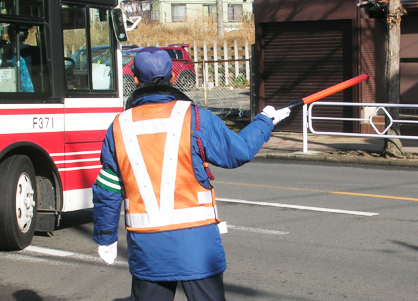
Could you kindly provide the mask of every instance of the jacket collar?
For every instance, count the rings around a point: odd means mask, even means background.
[[[193,102],[189,97],[179,90],[173,87],[165,85],[156,85],[152,86],[147,86],[136,89],[128,99],[126,105],[126,110],[134,107],[146,104],[155,103],[164,103],[169,102],[175,100],[185,100]]]

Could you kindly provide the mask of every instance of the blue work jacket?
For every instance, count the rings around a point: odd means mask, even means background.
[[[217,224],[171,231],[148,233],[127,232],[129,270],[132,275],[139,279],[153,281],[186,281],[207,278],[223,272],[226,268],[225,254]],[[237,134],[227,128],[221,119],[209,111],[199,107],[200,123],[200,131],[195,130],[195,114],[193,108],[191,118],[192,162],[196,178],[206,189],[211,187],[209,180],[202,163],[196,137],[200,137],[207,162],[216,166],[230,169],[238,167],[252,160],[263,144],[269,140],[273,125],[272,121],[267,117],[261,114],[257,115],[250,124]],[[93,189],[94,217],[94,241],[101,245],[109,245],[118,240],[118,234],[119,218],[123,201],[123,192],[115,192],[94,184]],[[107,131],[103,144],[101,155],[101,162],[104,169],[110,170],[119,177],[122,188],[123,182],[120,176],[115,150],[112,124]],[[176,100],[175,96],[168,94],[153,94],[143,96],[133,100],[132,107],[153,103],[164,103]]]

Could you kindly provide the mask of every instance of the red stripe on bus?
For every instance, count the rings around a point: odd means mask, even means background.
[[[91,130],[87,131],[69,131],[65,132],[65,142],[67,143],[71,143],[92,142],[102,142],[105,136],[107,130]]]
[[[81,189],[88,188],[92,188],[92,186],[95,182],[98,175],[100,171],[101,167],[97,167],[99,168],[89,169],[85,169],[66,171],[65,172],[67,179],[66,184],[64,189],[66,190]]]
[[[1,134],[0,137],[0,150],[1,150],[10,145],[14,143],[23,142],[21,143],[29,142],[33,143],[39,146],[44,149],[49,153],[62,153],[64,149],[64,132],[48,132],[46,133],[23,133]]]
[[[107,107],[103,108],[91,107],[89,108],[32,108],[26,108],[18,109],[20,108],[6,109],[0,109],[0,115],[30,115],[53,114],[64,114],[64,111],[66,114],[87,113],[115,113],[115,114],[123,112],[123,108],[119,107]]]
[[[119,113],[123,112],[123,108],[119,107],[99,108],[94,107],[92,108],[66,108],[65,111],[66,114],[87,113]]]
[[[64,112],[63,108],[25,108],[19,109],[13,108],[15,109],[0,109],[0,115],[32,115],[51,114],[63,114]]]
[[[101,151],[102,146],[102,142],[101,141],[99,142],[94,142],[78,144],[67,144],[65,147],[66,153],[73,153],[91,151]]]

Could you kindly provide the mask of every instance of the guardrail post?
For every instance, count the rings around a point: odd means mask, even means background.
[[[303,115],[302,119],[303,127],[303,153],[307,153],[308,151],[308,145],[307,128],[308,130],[307,116],[308,112],[307,107],[308,105],[304,104],[306,105],[303,105]]]

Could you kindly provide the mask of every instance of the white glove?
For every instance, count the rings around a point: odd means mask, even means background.
[[[291,111],[289,108],[285,108],[277,110],[272,106],[266,106],[261,113],[271,119],[272,119],[273,123],[274,126],[278,124],[281,121],[286,118],[290,115]]]
[[[117,241],[113,243],[113,244],[105,246],[104,245],[100,245],[98,248],[98,253],[101,258],[108,264],[110,265],[113,264],[117,256]]]

